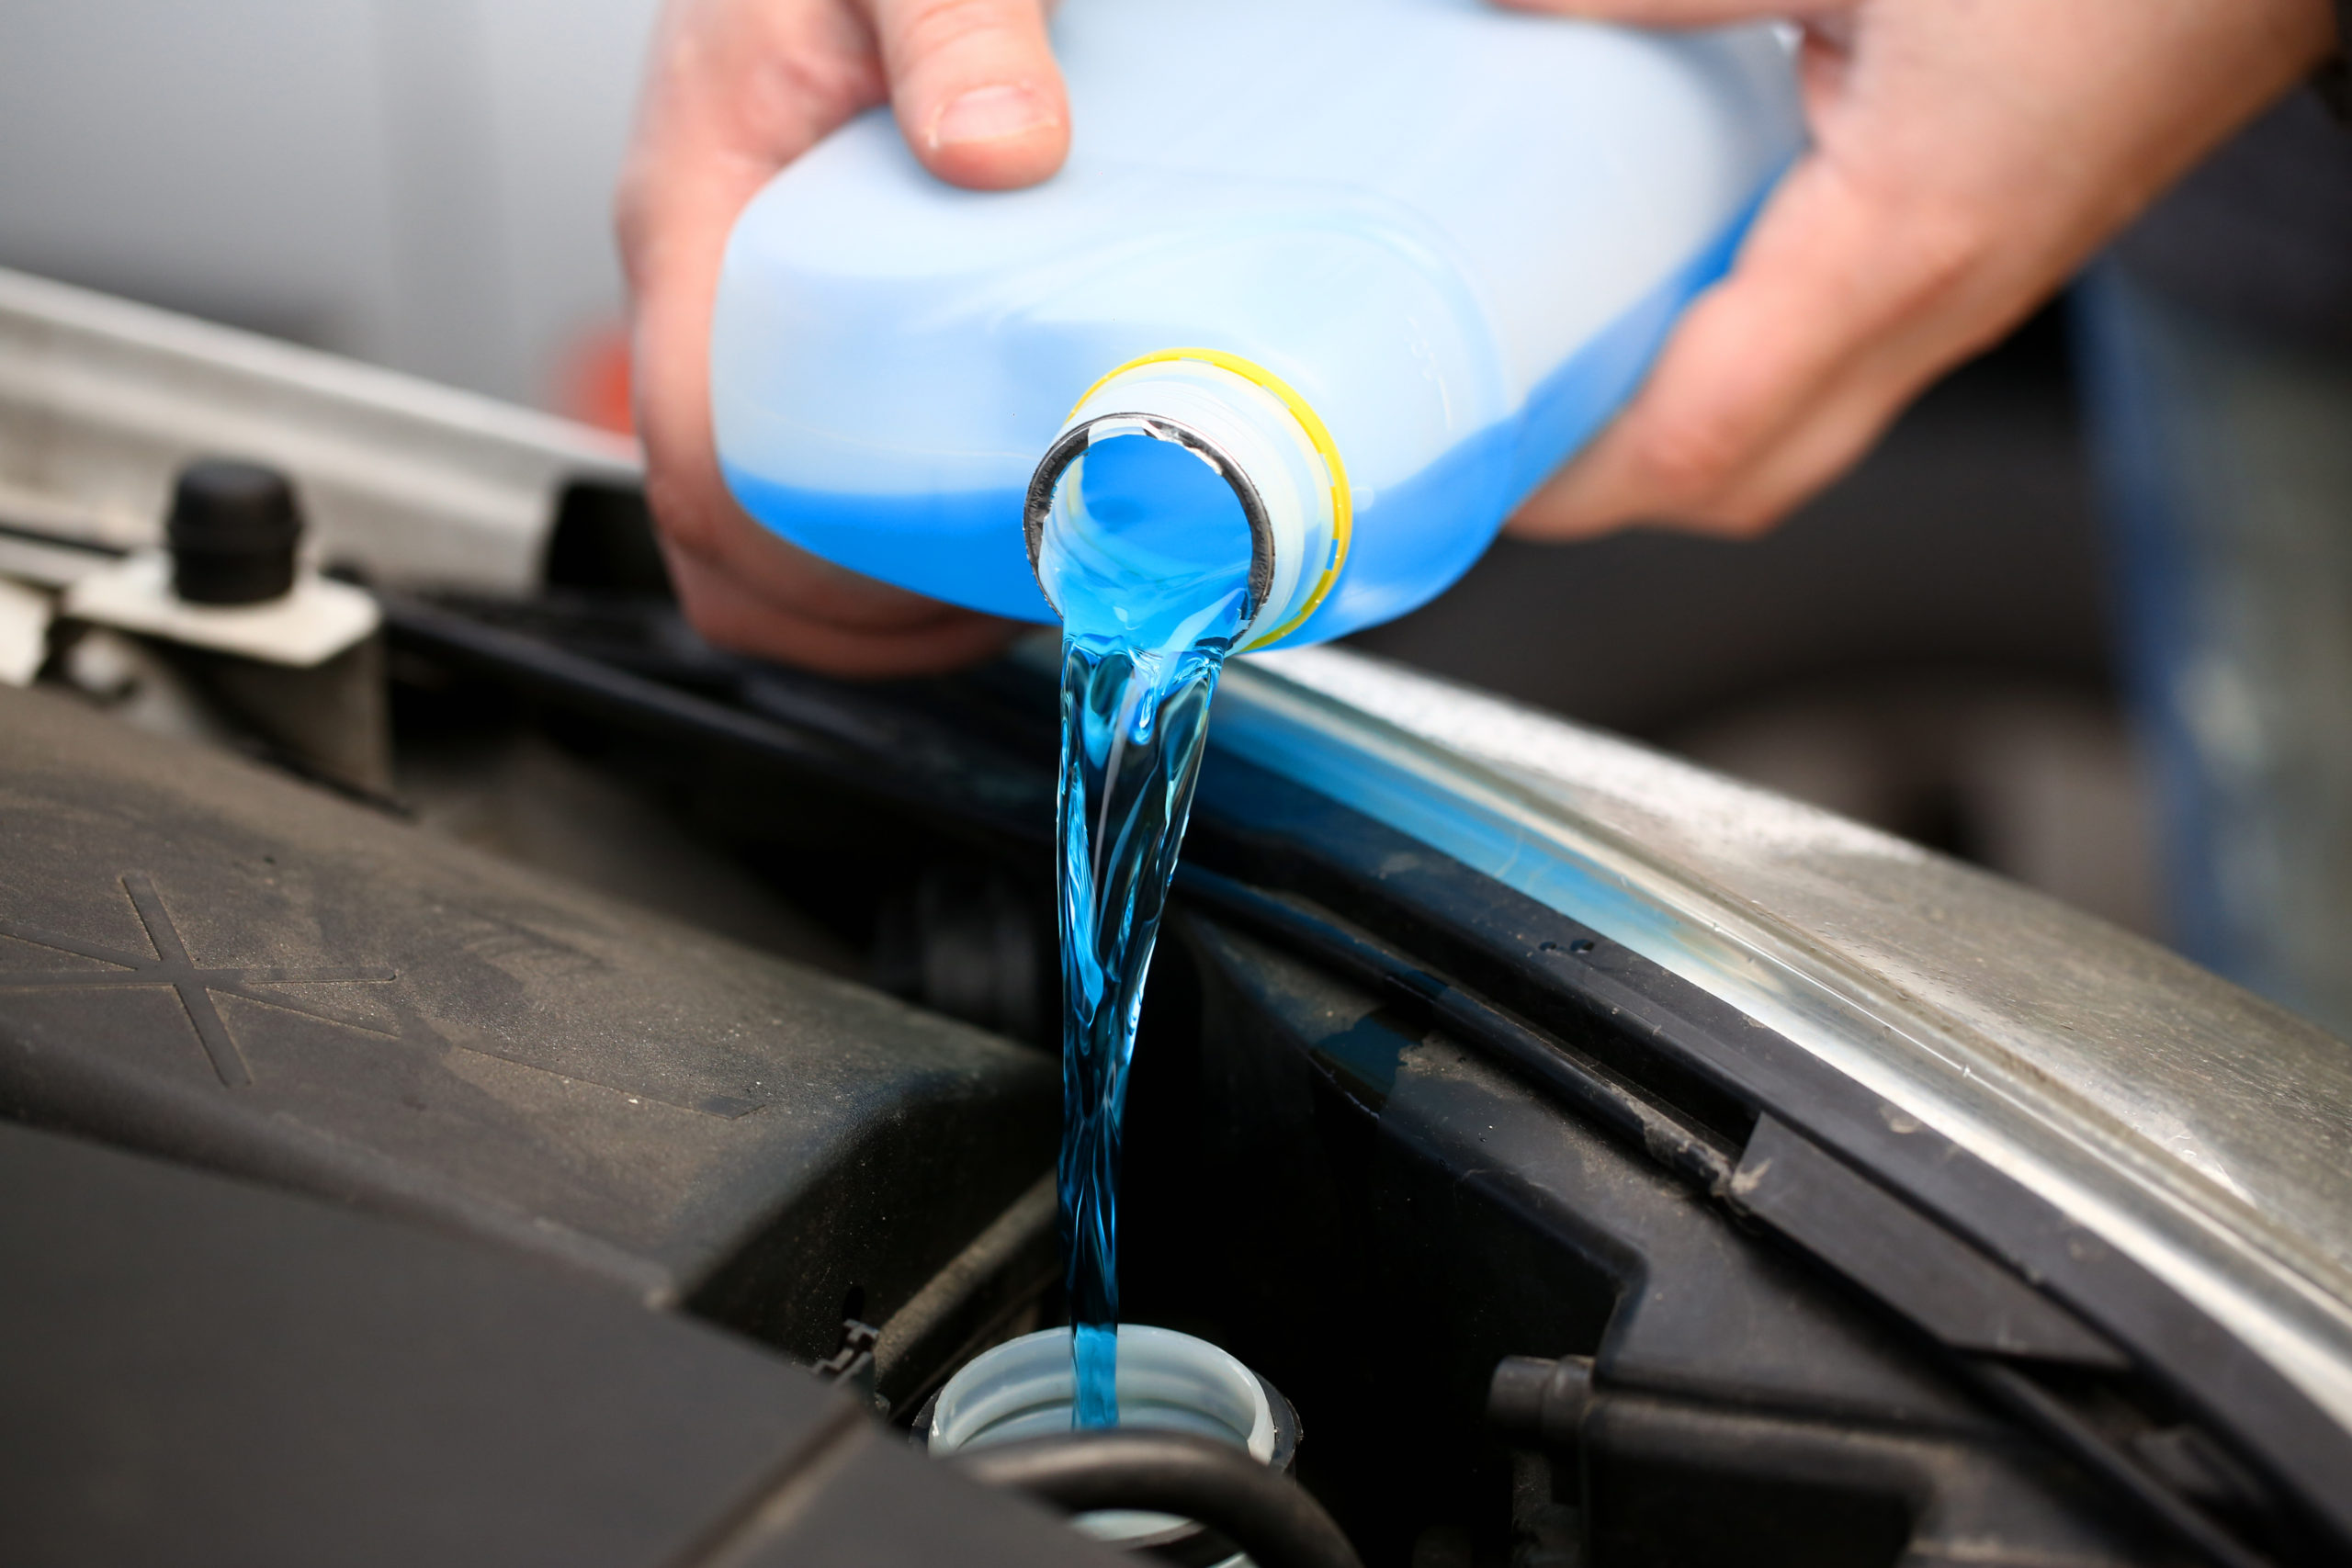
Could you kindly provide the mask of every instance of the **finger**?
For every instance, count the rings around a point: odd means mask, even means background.
[[[1817,160],[1807,159],[1770,199],[1725,279],[1701,296],[1674,332],[1640,390],[1589,448],[1523,506],[1513,525],[1520,533],[1540,537],[1577,537],[1645,519],[1704,520],[1709,503],[1733,485],[1860,346],[1880,313],[1857,310],[1856,285],[1868,286],[1873,235],[1833,235],[1828,226],[1855,227]]]
[[[1069,109],[1061,77],[1050,50],[1041,0],[875,0],[875,19],[896,114],[907,141],[922,162],[943,179],[977,188],[998,189],[1032,185],[1056,172],[1068,152],[1069,135]]]
[[[1763,498],[1782,499],[1786,486],[1757,483],[1779,442],[1823,414],[1834,388],[1848,387],[1840,416],[1847,426],[1883,422],[1892,408],[1871,412],[1871,400],[1905,397],[1930,374],[1939,357],[1965,352],[1965,334],[1991,330],[1982,312],[1945,308],[1979,271],[1990,238],[1968,215],[1932,200],[1914,203],[1857,181],[1818,154],[1804,159],[1770,200],[1725,279],[1700,298],[1675,332],[1638,395],[1588,449],[1521,509],[1515,528],[1537,537],[1580,537],[1641,519],[1748,528]]]
[[[733,583],[775,613],[826,621],[850,630],[886,633],[916,627],[956,612],[951,606],[844,568],[803,549],[736,511],[723,527],[668,526],[662,537],[672,568],[695,566]]]
[[[1949,316],[1927,319],[1896,332],[1882,333],[1814,394],[1795,422],[1780,432],[1762,454],[1713,498],[1693,522],[1704,530],[1741,537],[1761,534],[1845,474],[1872,447],[1906,406],[1952,365],[1988,347],[2017,326],[2057,285],[2054,276],[2030,288],[2005,291],[1999,299],[1973,299]]]
[[[714,229],[721,241],[741,205],[767,178],[854,114],[883,100],[886,91],[881,60],[863,14],[849,6],[757,4],[745,0],[670,0],[654,31],[637,123],[620,184],[616,215],[624,258],[636,286],[645,266],[704,243]],[[679,259],[680,268],[703,260],[699,254]]]
[[[744,4],[738,0],[671,0],[654,31],[639,119],[616,197],[616,223],[632,315],[632,384],[638,428],[648,455],[649,497],[663,527],[709,554],[729,534],[752,526],[731,506],[718,470],[707,405],[708,341],[716,286],[728,237],[738,213],[775,172],[858,111],[884,100],[884,79],[870,28],[851,6]]]
[[[1813,398],[1794,424],[1781,431],[1765,452],[1702,506],[1662,519],[1688,531],[1726,538],[1747,539],[1762,536],[1852,468],[1874,445],[1916,394],[1928,375],[1892,380],[1868,368],[1851,372]]]
[[[703,633],[720,644],[847,675],[897,675],[947,668],[996,651],[1019,629],[1014,624],[942,605],[817,560],[760,527],[733,502],[718,469],[707,395],[709,331],[719,265],[735,217],[774,173],[860,110],[885,100],[887,78],[877,29],[865,5],[762,3],[757,0],[672,0],[657,30],[640,117],[616,211],[633,309],[634,381],[639,433],[648,452],[648,491],[684,608]],[[955,64],[955,39],[935,21],[897,35],[910,65],[930,60],[935,87],[940,60]],[[1059,104],[1059,81],[1046,57],[1045,80]],[[1044,43],[1033,6],[1028,16],[1038,51]],[[973,65],[973,39],[964,39],[963,63]]]
[[[889,678],[941,672],[967,665],[999,651],[1027,628],[1017,623],[899,594],[897,598],[922,607],[924,614],[887,626],[845,625],[831,617],[791,612],[750,589],[737,572],[675,550],[670,556],[672,578],[688,621],[715,645],[828,674],[854,678]]]

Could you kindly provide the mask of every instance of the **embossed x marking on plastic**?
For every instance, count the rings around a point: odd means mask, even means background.
[[[366,967],[266,968],[199,967],[191,956],[147,874],[125,872],[119,880],[154,950],[154,957],[128,953],[0,918],[0,936],[116,966],[124,973],[85,970],[46,971],[0,971],[0,991],[168,987],[175,990],[187,1017],[222,1084],[233,1088],[251,1084],[252,1075],[214,1000],[216,995],[232,997],[372,1033],[388,1032],[254,990],[253,987],[349,983],[387,983],[398,978],[395,970]]]

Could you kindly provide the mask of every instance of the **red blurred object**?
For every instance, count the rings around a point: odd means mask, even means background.
[[[628,334],[619,324],[605,324],[582,333],[563,359],[556,388],[555,409],[566,417],[622,434],[634,434]]]

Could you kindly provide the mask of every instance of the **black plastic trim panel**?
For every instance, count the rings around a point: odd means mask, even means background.
[[[2352,1550],[2352,1438],[2281,1374],[2169,1287],[2019,1184],[1736,1009],[1590,929],[1383,824],[1230,754],[1214,753],[1204,772],[1189,849],[1193,862],[1261,889],[1291,891],[1350,911],[1350,920],[1573,1044],[1635,1042],[1648,1064],[1618,1055],[1607,1064],[1672,1105],[1683,1082],[1754,1117],[1770,1115],[1859,1168],[2126,1349],[2136,1368],[2242,1448],[2244,1457],[2293,1496],[2342,1551]]]

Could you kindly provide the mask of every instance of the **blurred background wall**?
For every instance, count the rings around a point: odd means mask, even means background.
[[[619,312],[619,279],[609,235],[610,187],[627,134],[643,49],[659,0],[13,0],[0,22],[0,265],[82,283],[531,403],[558,404],[584,396]]]
[[[0,35],[0,264],[136,297],[526,402],[610,420],[623,412],[609,200],[655,0],[15,0]],[[2063,319],[2049,313],[1931,392],[1862,468],[1760,545],[1734,545],[1647,532],[1565,549],[1502,544],[1464,584],[1426,610],[1362,639],[1365,647],[1636,736],[1994,867],[2138,930],[2157,932],[2144,793],[2116,702],[2099,560]]]

